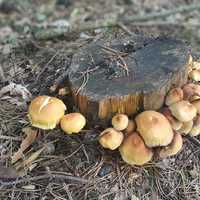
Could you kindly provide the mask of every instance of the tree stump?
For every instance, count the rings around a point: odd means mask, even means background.
[[[81,48],[79,52],[73,56],[72,62],[69,71],[69,82],[75,103],[82,113],[90,120],[109,119],[116,113],[124,113],[130,116],[135,114],[143,110],[157,110],[162,107],[166,93],[168,92],[171,87],[181,86],[187,82],[187,78],[189,62],[189,52],[186,44],[178,40],[169,38],[157,38],[152,39],[141,37],[135,38],[128,38],[117,40],[117,39],[107,42],[99,40],[91,43],[85,47]]]

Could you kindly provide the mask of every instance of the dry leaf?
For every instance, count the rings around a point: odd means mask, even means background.
[[[20,146],[20,147],[17,152],[15,152],[13,156],[12,155],[12,159],[11,162],[14,163],[18,161],[18,160],[22,158],[23,154],[23,153],[35,140],[37,135],[37,131],[32,129],[33,128],[27,127],[29,128],[24,128],[23,131],[25,133],[26,137],[22,142]]]
[[[16,166],[16,170],[18,171],[18,175],[23,176],[27,173],[28,169],[30,171],[34,169],[37,165],[37,163],[33,163],[39,156],[45,148],[46,147],[44,147],[40,149],[35,152],[32,153],[27,159],[23,160],[24,161]]]

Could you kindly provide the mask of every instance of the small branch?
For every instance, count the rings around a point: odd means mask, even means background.
[[[0,181],[0,188],[2,187],[9,186],[13,186],[13,185],[25,183],[35,181],[46,179],[51,179],[60,180],[71,181],[78,182],[84,184],[89,183],[89,181],[83,178],[71,176],[69,175],[52,174],[44,174],[46,175],[42,175],[34,177],[28,178],[24,178],[10,182],[6,182]]]
[[[0,140],[11,140],[16,141],[20,141],[23,139],[20,137],[16,137],[10,136],[0,135]]]

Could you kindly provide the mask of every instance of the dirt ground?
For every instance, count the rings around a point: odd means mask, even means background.
[[[33,144],[29,146],[19,164],[20,172],[11,163],[11,156],[19,147],[24,135],[23,128],[30,126],[27,116],[27,110],[30,99],[43,94],[57,96],[65,101],[69,111],[75,111],[69,91],[65,81],[59,84],[59,88],[66,88],[67,93],[65,97],[58,95],[58,90],[52,92],[50,88],[61,75],[67,71],[74,53],[87,43],[102,37],[113,37],[117,34],[127,35],[131,33],[140,34],[156,37],[162,35],[178,38],[187,41],[191,48],[192,54],[197,58],[200,54],[200,26],[199,21],[200,15],[199,10],[192,9],[188,12],[170,14],[166,17],[160,16],[149,19],[149,15],[153,12],[163,12],[182,6],[189,6],[195,3],[199,7],[199,0],[153,0],[106,0],[93,1],[89,0],[41,0],[9,0],[0,0],[0,154],[0,199],[31,200],[47,200],[51,199],[60,200],[142,200],[191,200],[200,199],[200,145],[185,138],[183,150],[176,156],[150,163],[142,167],[130,166],[124,163],[121,159],[118,152],[112,152],[101,148],[95,139],[104,127],[88,127],[84,132],[74,136],[65,135],[59,128],[49,131],[38,131],[36,139]],[[142,20],[126,24],[112,25],[113,20],[121,20],[131,18],[129,17],[148,16]],[[9,90],[2,94],[2,89],[13,84],[15,88],[21,86],[20,91],[13,92]],[[83,24],[96,25],[95,29],[90,27],[85,28]],[[30,162],[28,168],[24,164],[27,160]],[[23,178],[19,178],[19,173],[23,174]],[[45,146],[45,150],[38,152]]]

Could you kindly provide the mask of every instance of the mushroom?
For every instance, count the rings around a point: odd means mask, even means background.
[[[183,100],[183,90],[180,88],[174,88],[170,90],[167,95],[165,100],[165,104],[169,106],[170,105],[179,101]]]
[[[192,71],[193,67],[193,58],[190,54],[189,56],[188,63],[188,72]]]
[[[166,146],[167,145],[172,141],[173,135],[173,131],[171,126],[169,122],[166,117],[162,114],[155,111],[145,111],[137,115],[136,119],[137,130],[143,139],[145,143],[148,147],[162,146]]]
[[[197,95],[195,96],[200,96],[200,85],[194,84],[195,83],[191,83],[184,85],[183,89],[184,99],[185,100],[189,100],[192,96]]]
[[[167,156],[172,156],[178,153],[182,149],[183,141],[181,134],[177,133],[174,133],[174,136],[172,141],[168,146],[161,148],[161,150],[159,152],[159,156],[162,158],[169,157]]]
[[[200,114],[200,100],[196,100],[191,103],[197,110],[197,113]]]
[[[185,101],[183,100],[181,101],[180,101],[169,106],[169,108],[173,116],[177,119],[182,122],[185,122],[190,121],[196,116],[197,110],[189,101]]]
[[[43,129],[52,129],[56,127],[56,126],[60,121],[60,120],[64,115],[66,108],[65,104],[59,99],[54,97],[46,96],[39,96],[34,99],[31,102],[28,109],[28,117],[32,125],[32,126]]]
[[[122,132],[118,131],[113,128],[108,128],[106,129],[101,133],[99,139],[99,143],[105,148],[109,148],[107,149],[113,150],[117,149],[121,144],[123,140],[124,136]]]
[[[136,124],[134,120],[129,120],[127,128],[123,131],[126,133],[130,133],[134,131],[135,131],[136,127]]]
[[[129,134],[124,140],[122,144],[119,148],[120,153],[123,160],[127,163],[131,165],[143,165],[148,162],[152,159],[153,153],[152,149],[146,146],[144,142],[137,132],[132,132],[134,133]]]
[[[84,116],[80,113],[71,113],[64,115],[61,120],[60,123],[61,129],[66,133],[70,134],[74,133],[78,133],[82,130],[86,123],[86,120]]]
[[[179,133],[186,135],[190,132],[193,126],[193,120],[190,121],[186,122],[183,123],[183,124],[181,128],[181,129],[178,130]]]
[[[116,114],[112,119],[112,124],[115,129],[119,131],[126,129],[128,125],[129,120],[127,115],[123,114]]]
[[[165,108],[162,110],[162,114],[167,118],[171,125],[173,130],[179,130],[182,126],[183,124],[184,123],[179,121],[173,117],[170,110],[168,109],[170,108]]]
[[[200,62],[196,61],[193,61],[192,68],[193,69],[200,70]]]
[[[200,70],[192,70],[189,74],[189,78],[193,79],[192,80],[197,82],[200,81]]]
[[[195,118],[193,121],[193,126],[189,134],[191,136],[198,136],[200,133],[200,116],[199,115],[196,117]]]
[[[191,97],[190,96],[189,102],[192,102],[200,99],[200,96],[196,95],[195,95]]]

